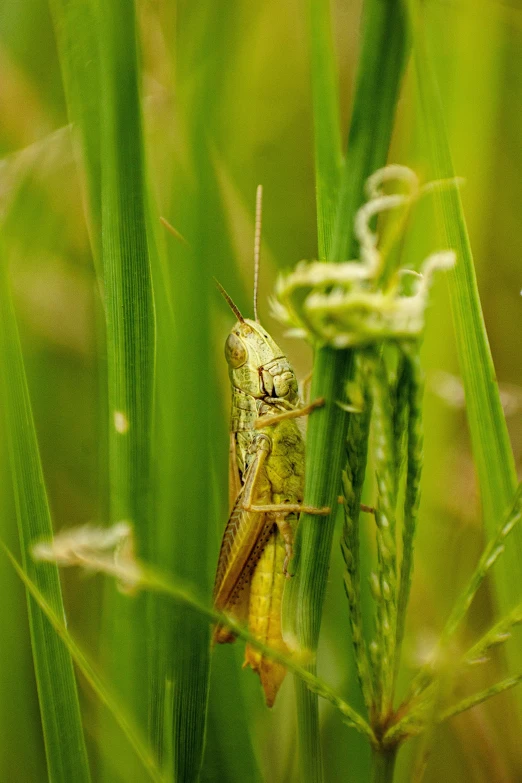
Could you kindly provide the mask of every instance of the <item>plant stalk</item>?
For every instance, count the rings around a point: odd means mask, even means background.
[[[394,773],[397,754],[398,749],[398,745],[395,745],[390,748],[375,748],[372,750],[371,783],[392,783],[394,778]]]

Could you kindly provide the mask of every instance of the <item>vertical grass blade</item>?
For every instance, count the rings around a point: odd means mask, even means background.
[[[3,258],[0,273],[0,361],[2,368],[0,385],[1,409],[5,418],[5,427],[15,501],[21,551],[25,569],[56,614],[63,619],[64,613],[58,571],[54,565],[35,564],[28,555],[28,547],[38,538],[52,536],[52,527],[16,322],[8,286]],[[70,654],[32,598],[28,597],[28,606],[34,662],[47,760],[49,779],[61,783],[89,783],[90,775],[84,740],[75,679]]]
[[[335,222],[332,229],[332,212],[324,207],[324,181],[332,191],[337,187],[333,163],[337,158],[335,148],[338,135],[316,120],[316,141],[318,196],[323,200],[318,209],[318,235],[325,243],[333,230],[332,246],[318,249],[330,260],[343,261],[354,254],[353,222],[356,211],[363,201],[363,189],[366,178],[386,161],[400,85],[408,51],[408,40],[404,10],[401,3],[367,0],[364,7],[361,54],[359,60],[356,90],[347,153],[342,171]],[[301,521],[296,543],[297,576],[290,585],[286,612],[294,617],[294,630],[299,646],[315,651],[317,647],[341,477],[347,429],[347,416],[336,403],[345,396],[344,386],[351,373],[353,356],[351,352],[320,348],[315,355],[311,396],[325,398],[326,405],[310,417],[307,440],[306,485],[305,503],[315,506],[330,506],[333,511],[330,517],[317,520],[306,515]],[[314,111],[332,104],[331,77],[318,75],[331,73],[332,62],[331,41],[323,32],[331,27],[328,4],[322,3],[312,7],[312,37],[318,37],[312,47],[313,59]],[[321,759],[317,726],[317,700],[313,695],[302,693],[300,713],[305,715],[300,731],[301,775],[303,780],[318,781],[322,779]],[[331,122],[337,113],[331,109],[324,118]],[[326,149],[332,143],[334,151]]]
[[[98,47],[93,2],[84,0],[50,0],[50,7],[56,36],[69,117],[79,134],[83,157],[86,163],[84,170],[86,175],[87,185],[87,209],[90,214],[91,240],[95,261],[99,262],[101,254],[101,202],[100,198],[101,182],[99,95],[100,81]]]
[[[235,40],[230,38],[237,18],[235,1],[224,10],[218,4],[211,5],[200,15],[190,5],[179,7],[165,26],[171,51],[178,105],[174,175],[170,188],[168,218],[187,242],[180,242],[163,232],[168,255],[164,288],[157,293],[158,340],[156,450],[159,456],[157,505],[158,541],[158,561],[178,577],[195,586],[203,602],[210,603],[211,579],[217,553],[216,532],[222,529],[227,512],[222,499],[226,489],[225,460],[227,440],[226,423],[218,395],[219,381],[216,376],[216,347],[211,304],[219,302],[212,276],[228,284],[227,273],[221,272],[233,254],[223,229],[225,225],[215,172],[219,143],[217,118],[226,114],[226,87],[223,72],[234,71]],[[209,774],[202,766],[206,726],[211,647],[208,624],[189,607],[164,604],[161,649],[163,673],[170,680],[170,698],[164,701],[165,754],[172,756],[174,779],[189,783]],[[230,721],[222,719],[223,704],[227,714],[237,711],[237,699],[229,706],[230,695],[237,692],[242,673],[235,669],[231,679],[218,679],[209,704],[213,738],[222,753],[230,737]],[[249,727],[242,714],[238,732],[233,735],[233,744],[241,749],[241,765],[249,780],[258,778],[250,744]],[[161,723],[158,713],[155,718],[158,729]],[[207,754],[207,762],[218,763]],[[185,151],[180,159],[178,145]],[[172,317],[167,316],[170,302]],[[220,349],[217,361],[222,361]]]
[[[340,128],[338,84],[329,0],[309,0],[311,74],[314,130],[315,172],[318,245],[319,259],[328,259],[334,230],[342,157]],[[306,774],[308,780],[322,780],[322,764],[319,740],[318,696],[311,692],[301,680],[295,677],[299,740],[300,774]],[[299,627],[295,625],[300,593],[296,579],[285,590],[284,624],[288,626],[289,633],[296,636],[301,644],[305,641],[300,637]],[[299,537],[296,543],[296,567],[300,560]],[[315,673],[315,664],[311,664],[310,670]]]
[[[99,700],[112,714],[139,760],[147,772],[150,779],[156,783],[165,783],[165,779],[157,765],[157,761],[131,717],[127,715],[116,697],[71,635],[64,622],[53,610],[36,585],[30,578],[11,553],[7,547],[3,547],[5,555],[11,563],[15,572],[25,585],[28,591],[68,650],[78,669],[89,684]]]
[[[403,358],[403,372],[400,381],[408,399],[406,405],[407,419],[404,423],[407,434],[406,480],[404,506],[404,517],[402,535],[402,553],[397,613],[395,675],[397,675],[400,663],[400,654],[405,630],[406,616],[412,582],[414,553],[414,546],[420,500],[420,485],[423,463],[423,431],[422,411],[423,381],[419,355],[414,346]]]
[[[102,243],[103,281],[106,308],[109,433],[110,515],[113,521],[126,519],[135,527],[139,549],[147,555],[150,549],[150,528],[153,523],[151,508],[151,454],[155,337],[150,253],[151,243],[148,233],[148,205],[142,134],[135,5],[121,0],[98,4],[100,72]],[[144,596],[131,603],[111,591],[107,605],[107,626],[109,641],[111,677],[142,727],[146,724],[149,692],[149,662],[147,644],[147,602]]]
[[[456,250],[458,263],[449,274],[449,287],[459,359],[466,397],[466,407],[482,505],[484,522],[488,535],[493,537],[513,498],[517,484],[514,460],[498,390],[493,363],[480,303],[471,249],[460,195],[457,188],[434,192],[446,245]],[[439,92],[429,55],[427,39],[422,20],[411,3],[414,34],[414,51],[419,95],[427,150],[430,156],[434,178],[449,178],[455,176]],[[522,530],[516,529],[506,549],[505,567],[495,573],[495,584],[502,611],[508,611],[520,596],[520,580],[513,579],[513,574],[519,574],[522,561]]]
[[[329,0],[310,0],[310,44],[314,137],[318,245],[319,259],[324,260],[329,257],[333,234],[337,209],[337,199],[342,161],[342,152],[340,128],[338,84]]]
[[[348,152],[344,162],[332,250],[330,260],[339,262],[356,257],[358,249],[355,242],[353,221],[356,211],[364,201],[363,194],[364,184],[368,176],[386,163],[401,81],[410,50],[410,44],[406,13],[402,0],[367,0],[363,8],[361,51],[358,64],[356,90],[348,140]]]

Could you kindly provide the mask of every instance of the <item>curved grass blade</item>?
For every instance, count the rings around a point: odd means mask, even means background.
[[[0,384],[0,407],[5,418],[5,427],[11,470],[22,558],[28,573],[57,615],[64,618],[64,611],[57,567],[51,564],[34,564],[27,555],[29,546],[38,538],[52,536],[52,527],[18,333],[4,266],[0,270],[0,362],[2,369]],[[43,613],[28,594],[28,605],[33,655],[45,744],[49,778],[58,783],[90,782],[90,774],[84,739],[77,691],[71,657],[61,640],[57,638]]]
[[[35,584],[5,545],[0,541],[1,546],[16,572],[37,604],[50,622],[59,638],[63,641],[76,665],[91,687],[102,704],[106,706],[113,716],[148,773],[151,780],[157,783],[166,783],[167,779],[161,772],[154,757],[133,721],[126,713],[115,694],[111,692],[96,669],[75,641],[69,632],[64,622],[56,613]]]
[[[501,403],[490,349],[481,308],[471,249],[459,190],[453,189],[435,191],[434,195],[441,220],[446,245],[457,252],[457,264],[448,276],[450,296],[459,358],[466,398],[466,408],[486,530],[489,536],[494,536],[500,520],[504,518],[516,490],[517,482],[514,460]],[[424,137],[432,165],[434,178],[441,179],[455,177],[439,91],[429,54],[423,21],[410,1],[418,91],[424,124]],[[522,560],[522,529],[515,530],[506,549],[505,567],[495,573],[494,581],[502,611],[508,611],[520,597],[520,580],[514,580],[512,574],[519,574]]]

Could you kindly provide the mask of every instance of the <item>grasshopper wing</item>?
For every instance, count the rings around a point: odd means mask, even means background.
[[[245,601],[248,601],[248,590],[252,572],[274,528],[274,520],[267,514],[257,511],[249,511],[244,508],[245,489],[242,489],[237,497],[224,533],[218,563],[213,596],[215,609],[229,613],[238,619],[243,619],[242,615],[245,611]],[[256,455],[249,469],[257,478],[251,494],[256,505],[270,503],[270,486],[262,465],[262,453]],[[213,637],[218,642],[231,641],[231,635],[218,626]]]
[[[242,487],[237,458],[237,451],[235,433],[231,431],[230,436],[229,459],[229,513],[233,509],[236,501],[241,491]]]

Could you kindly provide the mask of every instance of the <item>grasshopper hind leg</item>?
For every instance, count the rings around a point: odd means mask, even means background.
[[[288,567],[293,555],[293,545],[294,533],[292,525],[289,519],[289,515],[280,513],[274,515],[276,524],[284,543],[285,551],[285,557],[283,563],[283,573],[286,578],[289,578],[293,575],[288,572]]]

